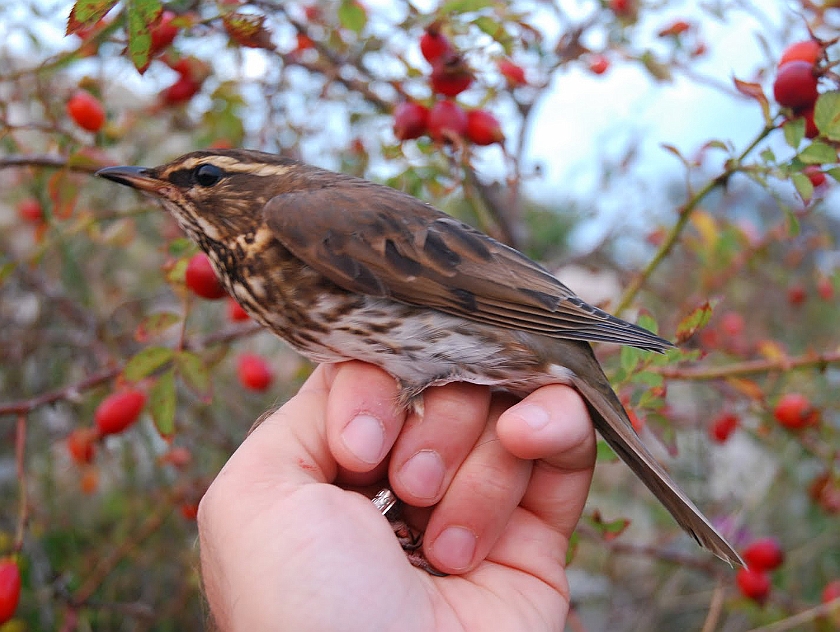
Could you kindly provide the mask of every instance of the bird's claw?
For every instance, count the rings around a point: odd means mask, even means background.
[[[419,568],[434,576],[441,577],[448,575],[434,568],[426,558],[421,549],[424,534],[414,531],[400,516],[401,503],[394,493],[390,489],[386,488],[381,490],[373,497],[372,502],[388,520],[408,560],[414,567]]]

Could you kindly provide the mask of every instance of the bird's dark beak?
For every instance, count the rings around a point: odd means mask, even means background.
[[[94,174],[97,176],[102,177],[120,184],[132,187],[138,190],[159,195],[162,187],[166,184],[158,179],[155,175],[153,170],[144,167],[124,166],[102,168]]]

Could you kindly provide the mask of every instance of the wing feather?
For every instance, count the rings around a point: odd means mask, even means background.
[[[621,343],[661,352],[671,344],[652,333],[585,303],[548,271],[519,252],[420,201],[399,191],[348,176],[319,187],[301,187],[270,198],[264,209],[265,220],[279,241],[302,261],[347,290],[394,299],[409,304],[431,307],[472,320],[558,338]]]

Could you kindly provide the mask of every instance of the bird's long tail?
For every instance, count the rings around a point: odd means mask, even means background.
[[[572,370],[571,383],[585,398],[596,429],[615,452],[633,471],[672,515],[680,526],[702,546],[730,564],[745,566],[744,562],[730,544],[717,531],[702,513],[670,477],[650,453],[635,432],[623,406],[612,389],[589,345],[581,345],[579,354],[575,353],[577,362],[567,363],[568,355],[564,360],[565,367]],[[581,372],[582,366],[569,366],[569,364],[585,364],[587,371]],[[581,379],[579,375],[588,375],[589,381]]]

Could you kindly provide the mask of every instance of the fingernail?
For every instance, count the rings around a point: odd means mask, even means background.
[[[360,414],[351,420],[343,430],[341,436],[345,446],[355,457],[364,462],[374,464],[380,460],[384,442],[384,428],[380,420],[368,414]]]
[[[542,407],[534,404],[526,403],[528,404],[522,404],[516,408],[516,414],[528,424],[532,429],[537,430],[541,429],[547,425],[550,419],[549,412]]]
[[[435,558],[453,570],[466,569],[470,564],[475,553],[477,538],[473,532],[465,527],[452,526],[445,529],[434,542],[432,546]]]
[[[439,454],[432,450],[422,450],[410,458],[401,468],[399,474],[399,480],[409,493],[417,498],[430,499],[437,497],[444,479],[444,464]]]

